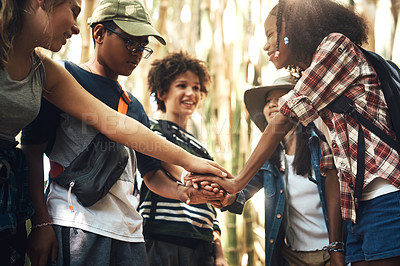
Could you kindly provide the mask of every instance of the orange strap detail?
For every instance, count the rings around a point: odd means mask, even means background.
[[[118,108],[118,112],[119,112],[126,115],[128,109],[128,105],[131,101],[127,92],[125,92],[121,87],[121,92],[122,92],[121,96],[119,100]]]

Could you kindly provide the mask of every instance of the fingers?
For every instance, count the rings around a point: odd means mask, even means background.
[[[209,161],[213,166],[219,170],[219,171],[214,172],[210,172],[210,173],[223,178],[229,177],[233,177],[229,172],[217,163],[213,161]]]
[[[224,194],[222,199],[217,201],[209,201],[210,204],[216,208],[220,209],[228,205],[229,205],[228,202],[229,198],[229,194],[226,193]]]
[[[30,234],[28,238],[28,255],[32,266],[42,265],[44,266],[48,264],[48,260],[51,259],[52,262],[56,262],[57,258],[57,254],[58,246],[56,237],[53,229],[50,225],[50,227],[44,227],[33,230]]]
[[[199,186],[200,187],[208,191],[211,191],[215,193],[225,193],[225,190],[219,185],[215,183],[213,183],[209,181],[202,181],[200,182],[192,182],[192,184],[196,184],[196,188],[197,190]]]
[[[196,204],[205,203],[213,201],[220,201],[224,199],[224,194],[222,193],[216,193],[209,191],[207,191],[201,188],[197,190],[193,188],[186,187],[186,194],[185,201],[182,201],[188,204]]]
[[[190,162],[190,166],[189,164],[186,169],[186,166],[185,169],[189,171],[202,173],[204,174],[208,173],[213,175],[218,176],[223,178],[231,176],[228,171],[221,166],[217,163],[213,161],[210,160],[197,158],[197,159]]]
[[[217,181],[221,179],[222,178],[214,175],[206,174],[208,175],[203,174],[193,173],[191,175],[186,177],[189,181],[189,178],[193,182],[199,183],[203,181],[208,181],[210,183],[218,183]]]
[[[220,201],[210,201],[209,203],[215,208],[216,208],[220,209],[224,207],[221,203]]]
[[[205,190],[216,193],[225,193],[225,190],[219,185],[218,184],[209,182],[210,181],[192,182],[191,179],[189,183],[189,181],[186,181],[186,186],[192,186],[197,189],[201,188],[200,187]]]

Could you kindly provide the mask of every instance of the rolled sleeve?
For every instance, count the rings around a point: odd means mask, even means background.
[[[280,107],[281,105],[280,111],[283,115],[291,117],[296,117],[305,127],[311,122],[315,120],[318,116],[318,114],[306,96],[302,95],[296,95],[295,91],[291,91],[280,99]]]
[[[329,146],[327,142],[320,140],[321,153],[320,164],[320,173],[324,176],[326,176],[326,173],[328,170],[335,169],[335,167],[333,155]]]

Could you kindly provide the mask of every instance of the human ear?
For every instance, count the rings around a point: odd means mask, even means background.
[[[166,95],[166,93],[163,93],[157,92],[157,98],[162,101],[165,101]]]
[[[104,37],[106,33],[106,30],[102,24],[99,24],[95,26],[93,33],[93,37],[96,43],[98,44],[102,44],[103,42]]]

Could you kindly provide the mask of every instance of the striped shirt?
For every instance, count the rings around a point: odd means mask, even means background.
[[[186,245],[182,242],[192,242],[191,240],[199,240],[212,242],[213,238],[213,230],[219,230],[219,224],[216,218],[216,210],[209,204],[198,204],[188,205],[177,200],[162,197],[148,190],[144,196],[143,202],[140,206],[139,211],[143,218],[143,225],[145,238],[165,239],[174,243],[181,245]],[[155,121],[151,120],[151,129],[160,135],[191,153],[207,159],[212,159],[204,147],[190,134],[174,123],[164,120]],[[169,238],[164,237],[169,236]]]
[[[341,181],[341,202],[342,218],[356,222],[356,205],[354,197],[355,178],[357,171],[357,149],[358,125],[354,119],[346,114],[333,113],[324,108],[343,93],[354,102],[356,110],[395,139],[395,135],[390,123],[388,111],[376,72],[356,45],[344,35],[337,33],[332,33],[323,39],[313,56],[310,67],[304,71],[302,76],[293,90],[280,99],[281,113],[287,116],[296,117],[305,125],[321,116],[328,128],[330,137],[332,141],[332,150]],[[398,153],[370,131],[363,126],[365,137],[365,172],[364,187],[377,177],[381,177],[391,182],[395,187],[400,188],[400,163]]]

